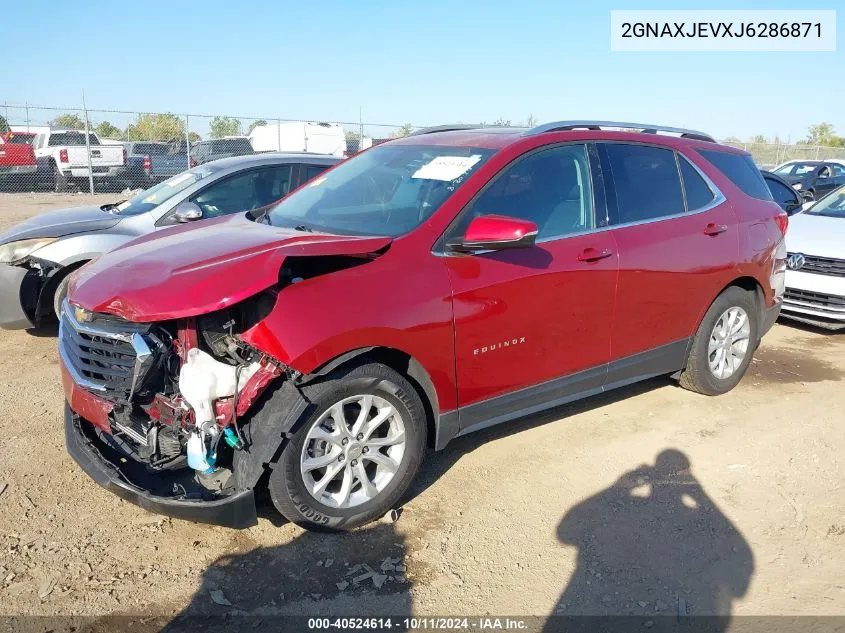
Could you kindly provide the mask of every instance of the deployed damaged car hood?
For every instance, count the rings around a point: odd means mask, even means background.
[[[112,214],[100,207],[92,206],[63,209],[47,212],[33,217],[13,227],[5,233],[0,234],[0,244],[35,238],[54,238],[82,232],[95,231],[107,229],[117,224],[122,218],[118,215]]]
[[[303,232],[256,223],[240,215],[205,222],[202,226],[180,226],[139,238],[98,258],[82,268],[71,278],[68,297],[72,303],[93,312],[107,313],[137,322],[159,321],[205,314],[234,304],[276,284],[284,258],[292,256],[363,255],[377,251],[392,243],[390,237],[357,237]]]

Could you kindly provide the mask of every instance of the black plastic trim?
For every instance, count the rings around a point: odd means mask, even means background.
[[[439,416],[437,427],[436,450],[441,450],[454,438],[547,409],[661,375],[674,373],[684,367],[692,338],[685,338],[668,344],[615,361],[479,402]]]
[[[224,498],[212,500],[193,500],[170,498],[155,495],[126,481],[116,466],[110,462],[82,432],[80,425],[86,423],[65,404],[64,421],[66,446],[69,454],[96,483],[120,497],[151,512],[181,519],[233,528],[247,528],[257,524],[257,514],[253,489],[240,490]]]

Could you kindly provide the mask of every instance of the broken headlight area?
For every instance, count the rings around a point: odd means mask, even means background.
[[[109,415],[110,432],[98,428],[98,439],[147,470],[179,478],[177,471],[190,473],[194,481],[210,491],[223,491],[236,485],[231,479],[232,455],[244,446],[240,431],[240,421],[268,385],[286,371],[279,363],[242,341],[239,334],[265,317],[275,303],[275,294],[261,293],[235,306],[196,318],[152,324],[131,323],[116,317],[89,313],[66,304],[60,330],[60,349],[65,363],[77,384],[113,405]]]

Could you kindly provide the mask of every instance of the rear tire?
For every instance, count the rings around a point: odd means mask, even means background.
[[[382,364],[370,363],[355,367],[339,369],[318,382],[302,387],[303,396],[313,405],[295,425],[268,480],[268,487],[273,504],[287,519],[307,529],[321,531],[343,531],[363,525],[385,514],[407,490],[420,465],[425,451],[427,426],[423,404],[415,388],[396,371]],[[335,420],[335,416],[343,416],[343,429]],[[370,406],[362,418],[365,404]],[[314,467],[322,460],[326,465]]]
[[[736,386],[745,374],[759,341],[759,312],[755,294],[732,285],[718,296],[705,315],[693,340],[685,368],[680,375],[680,385],[686,389],[707,395],[718,395],[728,392]]]

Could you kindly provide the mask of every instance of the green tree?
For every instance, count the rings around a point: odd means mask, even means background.
[[[414,130],[414,126],[410,123],[406,123],[400,127],[390,133],[390,138],[400,138],[409,136]]]
[[[737,137],[735,136],[730,136],[721,141],[725,144],[730,145],[743,145],[743,141]]]
[[[258,120],[253,121],[249,126],[247,134],[252,133],[253,129],[259,126],[267,125],[267,121],[262,119],[258,119]]]
[[[135,141],[153,140],[166,141],[184,138],[185,132],[184,120],[171,113],[165,114],[140,114],[134,123],[130,123],[127,129],[127,139]]]
[[[818,124],[809,126],[808,129],[807,143],[815,145],[830,145],[832,141],[836,138],[834,134],[834,127],[831,123],[823,122]]]
[[[108,121],[104,121],[94,126],[94,131],[99,138],[120,139],[125,133]]]
[[[52,127],[78,130],[83,130],[85,127],[85,122],[76,114],[65,113],[58,116],[48,123]]]
[[[223,117],[217,116],[212,119],[209,127],[210,129],[210,137],[213,139],[217,139],[229,136],[235,136],[239,134],[241,125],[239,119],[231,117]]]
[[[768,143],[768,139],[763,135],[758,134],[749,138],[749,143],[756,144],[764,144]]]
[[[188,133],[189,142],[193,144],[202,140],[201,136],[197,133],[192,131]]]
[[[6,118],[1,115],[0,116],[0,133],[6,133],[10,131],[10,129],[7,121]]]
[[[510,127],[511,125],[511,120],[500,117],[500,118],[496,119],[492,124],[493,126],[504,127]]]

